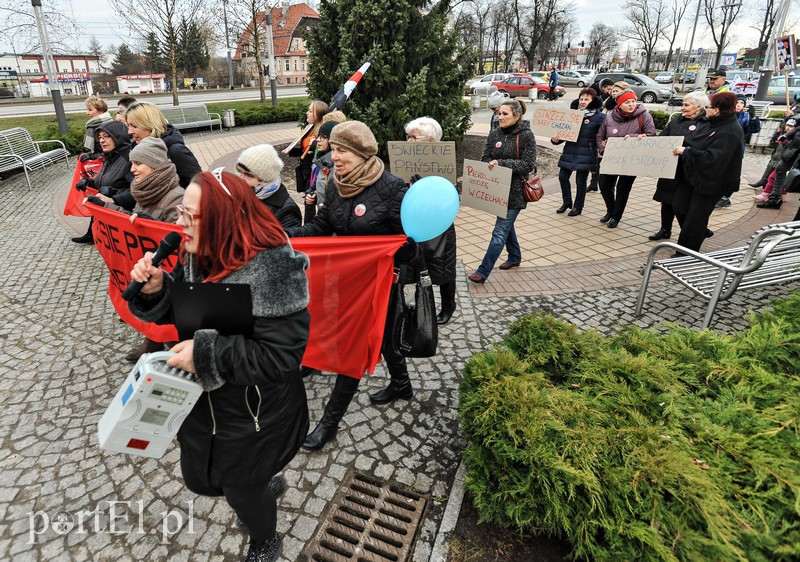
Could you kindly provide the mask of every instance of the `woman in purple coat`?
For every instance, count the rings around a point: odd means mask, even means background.
[[[596,138],[601,157],[604,152],[608,138],[615,137],[627,138],[633,136],[643,137],[656,135],[656,130],[652,117],[643,106],[638,104],[636,94],[631,90],[625,90],[619,94],[616,100],[617,106],[606,115],[605,119],[598,132]],[[635,177],[626,175],[612,175],[600,173],[599,178],[599,187],[606,206],[606,214],[600,219],[601,223],[606,223],[608,228],[616,228],[623,215]]]

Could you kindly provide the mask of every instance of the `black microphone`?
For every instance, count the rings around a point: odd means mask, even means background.
[[[162,262],[179,248],[181,240],[181,235],[177,232],[169,232],[162,240],[152,258],[152,265],[157,268]],[[146,282],[141,282],[132,280],[122,294],[122,298],[127,301],[131,301],[140,291]]]

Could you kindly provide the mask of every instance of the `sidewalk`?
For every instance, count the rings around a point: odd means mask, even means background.
[[[72,244],[68,237],[85,231],[86,220],[61,218],[65,187],[71,175],[55,165],[35,174],[33,192],[18,175],[0,182],[0,250],[5,262],[0,274],[0,301],[5,322],[0,327],[0,422],[3,428],[0,461],[0,496],[3,507],[0,523],[0,560],[137,560],[235,561],[243,559],[246,540],[224,500],[198,497],[186,490],[180,477],[177,447],[157,461],[106,453],[97,447],[96,423],[131,367],[121,359],[140,337],[118,320],[105,294],[108,273],[94,248]],[[523,212],[517,225],[525,262],[517,271],[497,272],[479,288],[465,281],[484,252],[494,218],[464,207],[458,217],[459,256],[465,267],[457,279],[459,311],[440,333],[440,353],[434,358],[409,361],[415,399],[380,408],[370,405],[367,394],[385,386],[389,376],[381,364],[373,377],[365,378],[334,444],[317,453],[300,452],[285,472],[290,487],[279,503],[278,531],[284,535],[283,560],[294,561],[316,532],[347,472],[352,468],[382,480],[399,483],[429,497],[411,560],[445,560],[447,531],[457,517],[462,485],[456,475],[464,442],[459,430],[457,409],[460,374],[469,357],[500,340],[508,324],[523,314],[543,309],[583,327],[608,332],[621,324],[656,325],[665,320],[698,327],[705,310],[704,303],[671,283],[653,283],[642,319],[632,317],[640,266],[651,243],[645,237],[657,228],[657,208],[651,197],[654,181],[639,178],[623,221],[612,231],[596,221],[602,213],[598,194],[590,194],[583,216],[555,215],[560,198],[552,180],[545,182],[546,197]],[[731,208],[714,212],[711,228],[717,232],[704,249],[741,243],[760,225],[792,219],[798,204],[793,199],[778,212],[754,209],[749,186],[735,195]],[[281,143],[294,139],[295,126],[269,125],[225,132],[189,134],[186,140],[204,167],[226,159],[248,145],[263,142]],[[720,304],[713,328],[730,331],[744,326],[747,309],[764,307],[768,299],[787,294],[794,287],[764,288]],[[312,424],[318,420],[333,381],[323,375],[306,380]],[[745,172],[753,179],[761,170]]]

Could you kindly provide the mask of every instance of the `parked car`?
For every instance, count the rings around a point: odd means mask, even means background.
[[[637,94],[638,99],[644,103],[661,103],[669,100],[675,93],[674,89],[658,83],[647,75],[624,72],[610,72],[598,74],[594,81],[598,82],[606,78],[610,79],[613,82],[624,81],[631,85],[631,89]]]
[[[664,84],[671,84],[674,82],[675,76],[674,72],[668,71],[662,71],[657,74],[654,78],[656,82]]]
[[[491,89],[492,83],[501,81],[513,75],[510,73],[494,73],[492,74],[488,74],[468,84],[468,88],[467,93],[472,94],[488,95],[492,90]]]
[[[537,89],[537,99],[547,99],[550,89],[548,83],[542,79],[522,74],[518,74],[510,77],[500,82],[491,83],[502,93],[506,93],[510,97],[516,97],[521,96],[525,97],[529,96],[530,90],[534,88]],[[556,93],[558,97],[561,97],[567,92],[562,86],[556,86]]]
[[[693,84],[696,80],[698,74],[694,71],[688,71],[683,73],[678,81],[682,83],[684,82],[687,84]]]
[[[568,70],[562,70],[557,72],[559,79],[559,85],[570,86],[575,86],[582,88],[591,83],[585,76],[576,71]]]
[[[771,101],[777,104],[786,104],[786,78],[782,75],[773,77],[770,81],[765,99],[767,101]],[[800,90],[800,77],[789,76],[789,80],[788,84],[789,88],[789,100],[790,104],[794,102],[795,96]]]
[[[529,71],[527,74],[530,76],[536,77],[541,79],[545,81],[549,81],[549,72],[547,71]]]
[[[594,79],[597,74],[597,70],[593,69],[575,69],[574,71],[584,76],[588,85],[594,82]]]

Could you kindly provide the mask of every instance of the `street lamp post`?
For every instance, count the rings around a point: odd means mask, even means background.
[[[277,106],[276,70],[275,67],[274,51],[272,27],[272,23],[271,10],[267,12],[266,19],[267,42],[269,63],[269,75],[270,81],[271,101],[273,106]]]
[[[46,28],[44,24],[41,0],[31,0],[33,8],[41,43],[44,63],[55,109],[60,134],[64,135],[68,133],[68,128],[61,94],[58,84],[58,78],[53,60]]]
[[[227,54],[228,76],[229,88],[233,91],[235,87],[234,82],[231,49],[229,35],[227,16],[227,8],[228,0],[223,0],[223,10],[224,26],[226,42]]]

